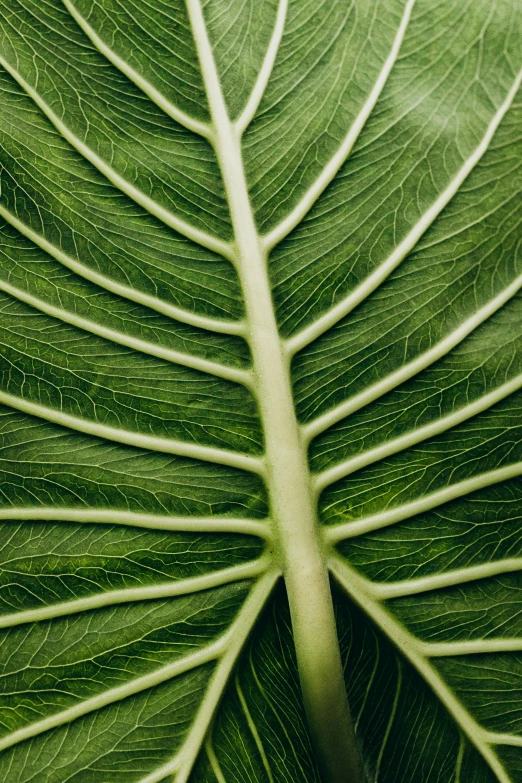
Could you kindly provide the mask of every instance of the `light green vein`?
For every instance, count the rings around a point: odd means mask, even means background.
[[[154,600],[191,594],[245,579],[252,579],[258,577],[268,570],[269,562],[268,558],[260,558],[255,561],[225,569],[201,576],[144,587],[115,590],[104,592],[91,596],[30,610],[0,616],[0,628],[6,628],[27,623],[39,622],[119,604],[132,602]]]
[[[414,579],[388,583],[371,583],[371,591],[374,596],[382,600],[413,595],[463,584],[474,582],[481,579],[485,579],[502,574],[522,571],[522,558],[508,558],[501,560],[474,566],[465,567],[442,573]]]
[[[386,747],[396,716],[402,685],[402,679],[403,675],[401,662],[397,661],[397,679],[394,697],[388,721],[376,764],[374,776],[376,783],[379,781],[380,770]]]
[[[475,721],[423,653],[423,649],[418,640],[394,619],[392,615],[366,592],[365,584],[352,569],[337,558],[330,560],[330,569],[335,578],[348,594],[385,634],[408,661],[413,665],[448,711],[464,734],[482,756],[498,779],[499,783],[512,783],[491,745],[486,731]]]
[[[510,745],[516,747],[522,747],[522,737],[515,735],[507,733],[487,732],[487,736],[488,740],[491,744],[504,745]]]
[[[462,765],[464,756],[465,746],[465,741],[462,735],[460,739],[459,750],[456,763],[455,776],[455,783],[461,783],[461,779]]]
[[[267,251],[271,250],[289,234],[302,220],[333,179],[347,159],[357,139],[380,96],[399,53],[407,28],[415,0],[408,0],[392,46],[375,83],[366,101],[339,147],[315,181],[289,215],[285,218],[268,234],[263,239],[263,245]]]
[[[500,401],[522,388],[522,374],[521,374],[470,404],[465,406],[451,414],[419,428],[350,459],[344,461],[324,471],[316,476],[314,482],[314,488],[317,494],[331,484],[353,473],[358,470],[438,435],[487,410]]]
[[[130,336],[119,331],[104,326],[59,307],[50,304],[26,292],[0,280],[0,289],[19,300],[54,318],[118,344],[167,361],[190,368],[252,388],[252,377],[250,371],[234,369],[218,363],[166,348],[162,346]]]
[[[205,743],[205,749],[213,772],[216,779],[218,783],[227,783],[222,771],[214,749],[211,737],[209,735]]]
[[[4,58],[0,57],[0,64],[22,88],[54,126],[60,135],[83,157],[88,161],[110,182],[119,190],[159,220],[182,235],[202,246],[221,255],[231,261],[235,262],[235,255],[232,246],[214,236],[196,228],[164,208],[121,176],[68,128],[66,124],[55,114],[51,108],[36,91]]]
[[[503,290],[441,341],[415,359],[371,386],[362,392],[322,415],[303,427],[303,436],[307,442],[338,422],[369,404],[419,373],[447,354],[470,334],[503,306],[522,289],[522,275],[519,275]]]
[[[96,696],[86,700],[70,708],[28,725],[0,739],[0,751],[50,730],[71,722],[83,716],[165,682],[187,671],[214,660],[222,655],[226,649],[229,639],[228,634],[214,643],[191,655],[185,657],[144,676],[135,679],[124,685],[110,689]]]
[[[435,508],[445,503],[464,496],[473,492],[522,475],[522,461],[508,466],[487,472],[437,491],[414,501],[368,517],[327,527],[324,531],[325,538],[331,543],[358,536],[372,531],[381,529]]]
[[[486,152],[497,129],[511,106],[522,81],[522,70],[517,76],[505,100],[493,117],[482,140],[445,189],[386,260],[362,283],[336,305],[311,324],[287,340],[286,347],[289,356],[293,355],[321,336],[347,315],[376,289],[404,259],[413,249],[419,240],[458,191],[465,180]]]
[[[353,777],[354,782],[362,780],[359,755],[351,722],[344,682],[328,575],[321,549],[316,522],[316,510],[310,495],[308,465],[297,422],[288,365],[283,354],[266,263],[266,255],[256,225],[238,136],[230,120],[205,22],[201,0],[187,0],[187,8],[195,41],[215,132],[215,147],[229,204],[238,257],[237,268],[243,292],[247,319],[250,329],[250,344],[266,447],[267,485],[284,568],[301,686],[311,737],[326,778],[333,783],[344,783],[347,773]]]
[[[101,54],[108,60],[132,82],[168,116],[189,130],[208,139],[212,138],[212,129],[208,124],[195,119],[178,108],[159,91],[108,46],[79,12],[73,3],[68,0],[62,0],[66,8],[74,19]]]
[[[256,746],[261,758],[262,763],[266,773],[269,783],[275,783],[267,756],[258,731],[249,709],[241,687],[238,675],[236,675],[235,682],[236,689],[240,703],[248,725]]]
[[[120,525],[150,529],[192,533],[200,532],[219,533],[230,533],[252,535],[271,540],[271,520],[261,521],[221,516],[199,517],[175,517],[107,509],[102,510],[46,507],[37,507],[13,507],[0,509],[0,521],[44,521],[95,524]]]
[[[252,457],[224,449],[203,446],[165,438],[149,436],[88,421],[0,391],[0,403],[28,414],[88,435],[138,448],[151,450],[228,466],[255,473],[263,477],[265,470],[263,459]]]
[[[518,652],[522,652],[522,639],[497,639],[489,639],[465,641],[432,643],[430,642],[419,642],[418,646],[423,655],[428,658],[435,657],[441,657],[462,656],[476,654],[490,654],[497,653]]]
[[[245,107],[239,118],[235,121],[235,130],[238,135],[241,136],[254,117],[261,101],[270,78],[283,35],[288,7],[288,0],[279,0],[277,13],[274,26],[265,57],[252,91]]]
[[[175,783],[187,783],[197,756],[208,732],[239,656],[252,629],[267,601],[280,574],[279,572],[271,571],[261,578],[249,596],[235,624],[233,631],[230,635],[230,645],[218,664],[209,688],[200,706],[189,734],[181,752],[170,762],[145,779],[138,781],[138,783],[156,783],[176,770]]]
[[[245,326],[242,321],[232,322],[198,315],[165,302],[158,298],[121,284],[93,270],[66,254],[42,236],[30,228],[12,213],[0,204],[0,216],[23,235],[64,266],[83,278],[112,293],[149,308],[166,316],[184,323],[213,332],[236,335],[245,335]]]

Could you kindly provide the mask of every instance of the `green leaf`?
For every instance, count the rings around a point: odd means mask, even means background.
[[[521,232],[522,12],[517,0],[148,0],[3,0],[0,18],[0,406],[0,779],[6,783],[511,783],[522,780],[522,236]]]

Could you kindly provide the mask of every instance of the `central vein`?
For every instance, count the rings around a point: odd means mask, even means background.
[[[277,527],[279,547],[289,601],[299,674],[307,719],[325,783],[357,783],[363,780],[347,700],[327,568],[319,536],[306,453],[296,416],[292,393],[289,366],[278,331],[268,276],[266,252],[256,228],[245,177],[239,133],[229,119],[199,0],[187,0],[188,8],[208,97],[215,137],[214,144],[221,169],[233,224],[237,254],[237,266],[244,297],[259,407],[265,435],[268,490],[272,514]]]

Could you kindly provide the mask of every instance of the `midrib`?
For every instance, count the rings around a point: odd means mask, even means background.
[[[258,402],[265,436],[267,483],[272,514],[276,527],[276,538],[288,595],[301,689],[310,731],[326,783],[357,783],[363,780],[348,705],[326,562],[319,537],[305,447],[296,417],[292,393],[289,362],[278,332],[267,271],[267,258],[256,228],[243,166],[240,136],[228,116],[199,0],[187,0],[188,8],[207,92],[214,131],[214,146],[221,169],[234,229],[238,271],[244,298]]]

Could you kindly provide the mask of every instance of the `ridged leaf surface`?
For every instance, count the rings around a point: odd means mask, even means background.
[[[514,0],[5,0],[0,7],[0,779],[6,783],[520,783],[522,777],[522,6]]]

